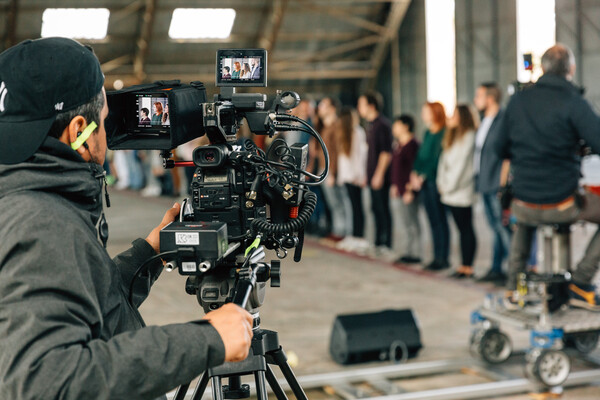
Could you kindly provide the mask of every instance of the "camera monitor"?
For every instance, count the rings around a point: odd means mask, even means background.
[[[137,111],[135,121],[137,121],[137,127],[141,130],[146,129],[167,128],[170,126],[169,105],[167,94],[159,93],[157,94],[134,94],[135,102]]]
[[[267,54],[265,49],[219,49],[217,53],[216,78],[216,86],[221,87],[240,87],[244,86],[259,87],[267,87]]]
[[[205,87],[200,83],[193,85],[183,85],[176,81],[160,81],[153,84],[140,85],[118,91],[109,92],[107,96],[110,112],[106,121],[107,141],[110,149],[150,149],[169,150],[204,134],[200,104],[206,101]]]

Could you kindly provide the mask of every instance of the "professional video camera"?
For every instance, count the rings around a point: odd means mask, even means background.
[[[276,362],[289,380],[295,381],[278,343],[275,332],[259,330],[257,309],[263,304],[267,280],[275,287],[280,283],[280,260],[265,262],[265,248],[275,250],[279,259],[286,258],[289,249],[295,249],[294,261],[300,261],[305,227],[316,205],[316,197],[307,187],[322,183],[327,175],[329,163],[327,151],[320,135],[306,122],[288,113],[301,102],[298,93],[278,90],[270,108],[266,107],[267,95],[257,93],[236,93],[236,87],[267,85],[267,53],[261,49],[228,49],[217,51],[216,86],[221,87],[221,93],[214,96],[213,102],[206,102],[206,89],[200,81],[182,85],[179,81],[162,81],[107,93],[110,112],[106,124],[108,147],[114,149],[161,150],[165,168],[182,167],[196,167],[190,190],[192,198],[184,200],[179,219],[160,230],[160,257],[167,262],[168,268],[177,268],[180,274],[187,275],[186,292],[195,295],[206,312],[232,301],[246,308],[255,315],[255,335],[252,355]],[[267,154],[248,139],[237,139],[237,132],[245,119],[254,134],[274,136],[277,132],[292,131],[306,132],[317,140],[325,156],[325,166],[320,176],[307,172],[308,145],[299,143],[288,146],[282,138],[275,138]],[[224,391],[247,397],[247,387],[240,386],[239,375],[256,372],[256,364],[250,363],[245,369],[239,365],[209,372],[210,377],[237,376]],[[192,161],[173,161],[171,151],[178,146],[206,134],[211,145],[195,148]],[[149,264],[150,260],[139,267],[135,277]],[[295,382],[296,390],[302,399],[302,390]],[[269,368],[266,377],[272,385]],[[133,285],[133,280],[130,287],[130,301]]]

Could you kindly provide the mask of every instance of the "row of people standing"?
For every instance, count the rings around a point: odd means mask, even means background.
[[[466,104],[459,104],[450,118],[446,120],[445,111],[441,103],[426,103],[422,110],[422,119],[427,128],[413,168],[407,189],[418,192],[427,214],[432,234],[434,260],[425,267],[432,270],[441,270],[449,267],[450,233],[447,217],[449,211],[457,227],[460,237],[461,264],[451,276],[458,277],[471,277],[474,273],[474,262],[477,246],[477,239],[473,224],[473,207],[479,193],[483,202],[486,218],[493,235],[492,263],[487,272],[480,280],[502,284],[506,278],[502,268],[508,255],[510,230],[502,223],[502,211],[497,194],[506,181],[508,174],[507,167],[487,143],[488,133],[497,126],[502,114],[500,109],[501,91],[496,83],[484,83],[477,88],[474,98],[477,114]],[[482,119],[479,125],[479,115]]]
[[[329,150],[332,164],[329,183],[323,191],[322,200],[329,204],[332,224],[341,218],[349,228],[340,233],[349,235],[353,246],[356,238],[364,238],[364,215],[362,203],[362,188],[367,187],[370,194],[375,227],[374,244],[381,252],[389,252],[392,247],[392,231],[399,231],[402,236],[399,263],[416,263],[421,261],[421,232],[418,216],[420,203],[424,206],[431,230],[433,259],[425,268],[433,270],[441,270],[449,267],[450,233],[447,214],[452,216],[460,235],[461,263],[453,275],[457,277],[472,276],[477,243],[473,222],[473,206],[476,200],[476,191],[481,192],[487,218],[494,235],[493,263],[483,280],[503,279],[502,264],[507,255],[508,235],[506,228],[502,225],[500,205],[496,195],[500,185],[500,172],[502,161],[485,148],[486,135],[500,116],[500,91],[496,84],[483,84],[477,90],[474,102],[483,119],[480,126],[477,114],[466,104],[458,105],[448,120],[442,104],[435,102],[425,103],[421,116],[426,129],[422,145],[416,140],[414,132],[415,120],[406,114],[397,117],[392,124],[381,114],[382,103],[380,94],[369,92],[360,96],[357,105],[358,114],[365,121],[366,133],[361,127],[352,109],[344,108],[338,113],[337,101],[328,97],[319,104],[317,116],[321,121],[318,125]],[[392,219],[390,198],[395,212]]]

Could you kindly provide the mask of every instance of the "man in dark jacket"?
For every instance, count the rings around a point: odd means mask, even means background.
[[[504,286],[506,277],[502,270],[502,264],[508,255],[510,243],[510,235],[508,230],[502,223],[502,212],[498,194],[501,184],[501,173],[503,162],[489,144],[501,120],[503,112],[500,107],[501,91],[498,85],[493,82],[482,83],[475,91],[474,102],[477,109],[482,115],[482,119],[476,134],[475,144],[474,167],[476,189],[481,195],[487,220],[493,234],[493,252],[491,269],[478,281],[490,282]]]
[[[508,283],[508,290],[515,290],[518,275],[524,271],[536,225],[546,223],[569,223],[579,219],[600,224],[600,197],[588,192],[584,194],[583,205],[579,205],[576,196],[580,174],[580,157],[578,153],[581,140],[585,141],[594,153],[600,153],[600,119],[581,95],[581,91],[570,82],[575,70],[574,55],[565,45],[557,44],[545,52],[542,58],[543,76],[532,87],[514,95],[507,107],[498,132],[493,138],[493,146],[501,158],[510,158],[513,177],[512,184],[514,195],[512,210],[518,224],[511,243]],[[570,285],[571,304],[599,311],[600,299],[591,283],[600,261],[600,230],[591,240],[583,258],[572,275],[573,281]]]
[[[0,399],[152,399],[163,395],[178,385],[191,380],[208,368],[229,361],[242,360],[247,356],[251,338],[251,316],[233,304],[210,313],[198,322],[146,327],[137,309],[162,270],[162,262],[157,260],[135,281],[132,304],[128,301],[129,287],[138,266],[158,252],[159,230],[174,219],[180,209],[178,204],[168,211],[160,224],[146,239],[135,239],[132,248],[111,260],[98,238],[106,239],[101,195],[104,177],[102,166],[106,150],[104,122],[108,112],[99,62],[89,49],[70,39],[51,38],[24,42],[0,54],[0,244]]]

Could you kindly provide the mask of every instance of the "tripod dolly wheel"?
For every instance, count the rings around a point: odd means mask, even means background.
[[[545,349],[533,349],[527,356],[526,374],[529,378],[541,383],[546,386],[551,387],[558,386],[565,382],[570,372],[571,364],[568,356],[563,350]]]
[[[480,357],[489,364],[498,364],[502,363],[508,359],[512,352],[512,345],[508,336],[496,328],[486,330],[482,329],[474,332],[471,338],[471,352]]]

